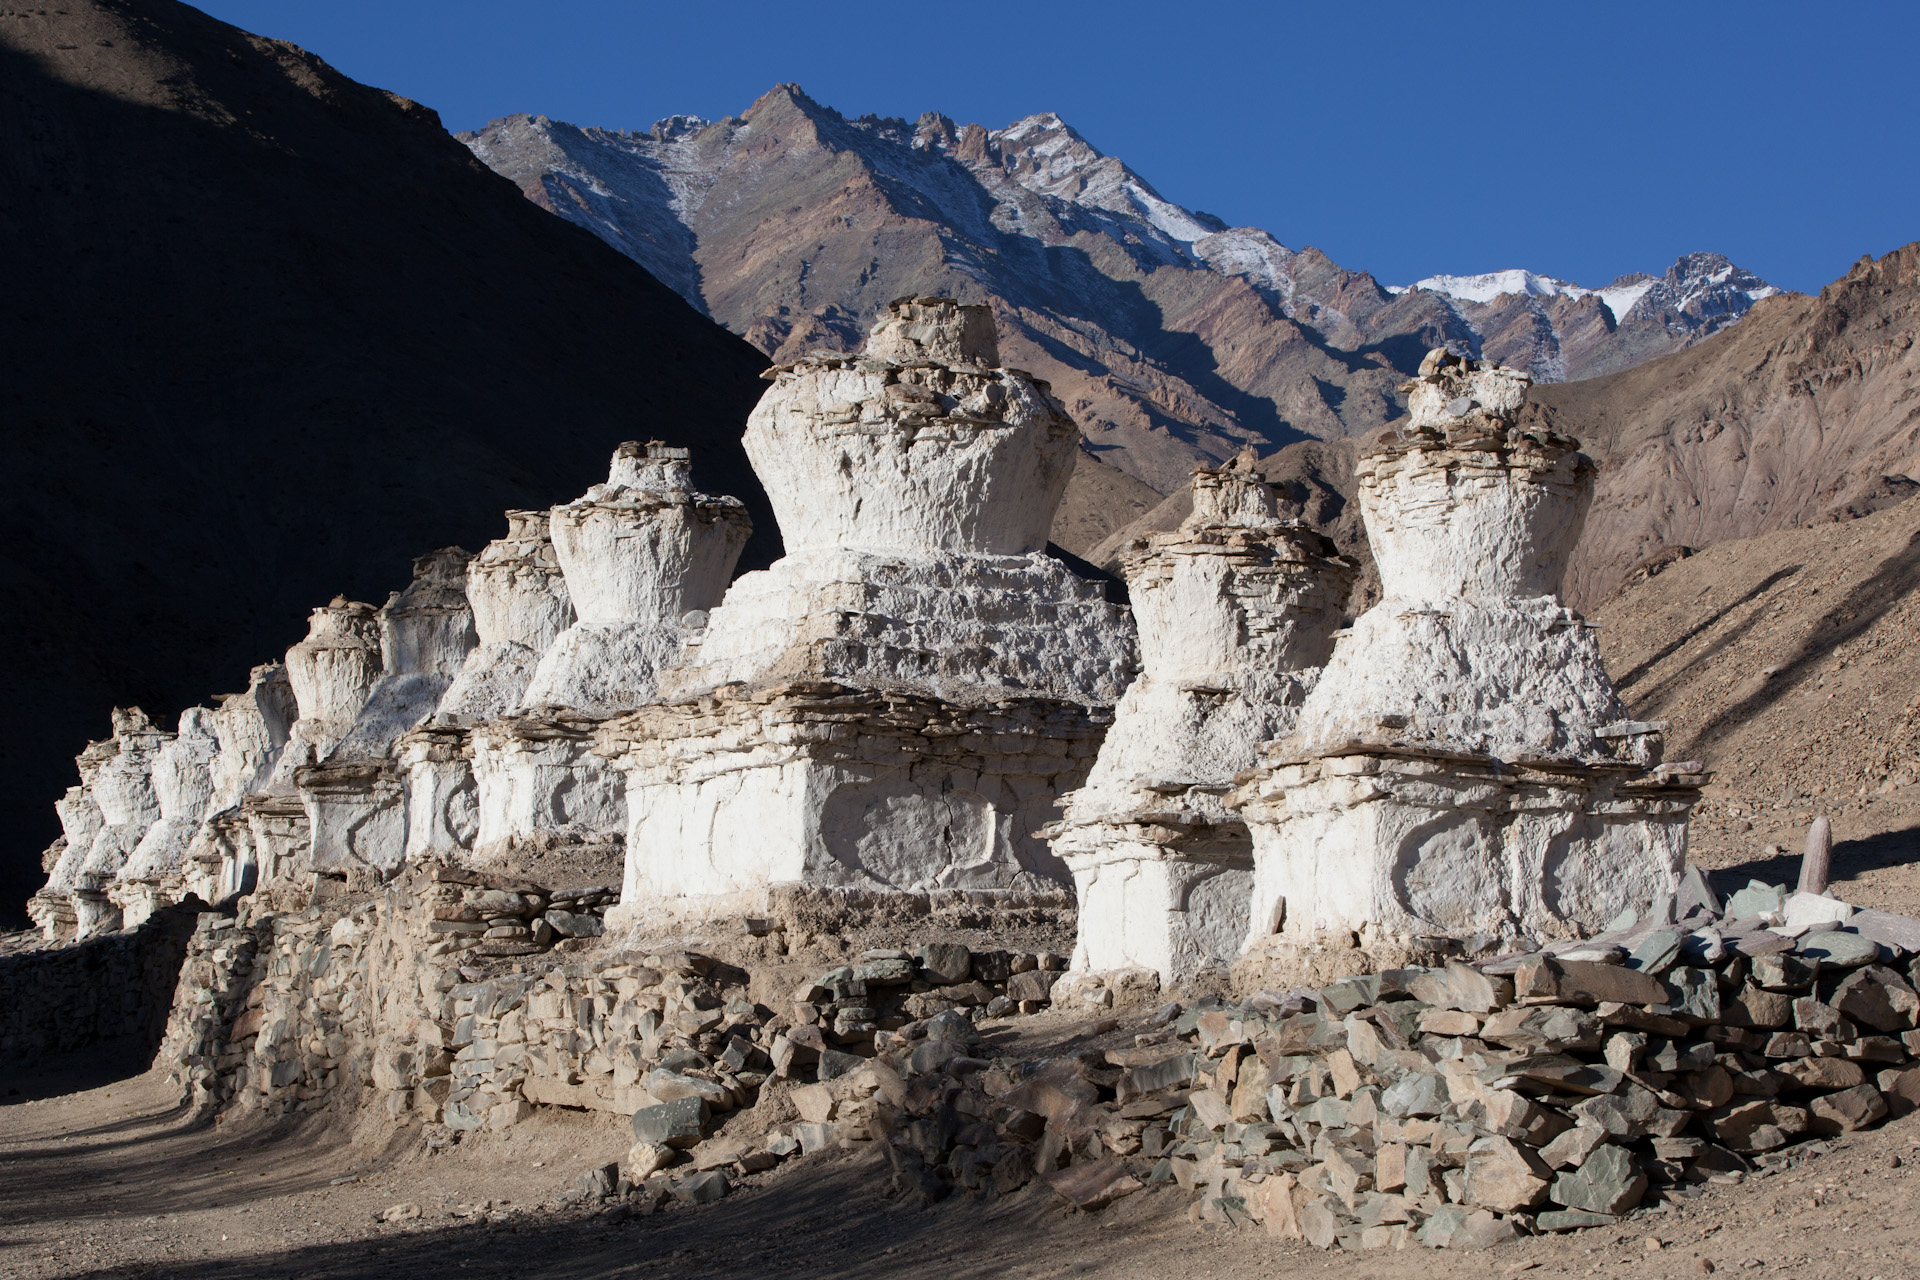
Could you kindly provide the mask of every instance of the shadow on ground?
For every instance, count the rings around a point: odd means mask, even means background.
[[[1912,826],[1834,844],[1829,882],[1837,884],[1853,880],[1864,873],[1887,867],[1920,864],[1920,826]],[[1761,851],[1746,861],[1712,870],[1709,877],[1715,890],[1724,896],[1744,887],[1752,880],[1794,887],[1798,881],[1801,859],[1800,850],[1792,849],[1782,854],[1771,854]]]
[[[109,1085],[141,1075],[147,1070],[154,1049],[145,1035],[103,1042],[89,1049],[61,1054],[27,1055],[0,1071],[0,1103],[17,1103],[40,1100]]]
[[[373,1238],[315,1244],[230,1258],[131,1263],[69,1274],[118,1280],[161,1276],[216,1280],[359,1280],[370,1277],[480,1276],[556,1280],[669,1275],[690,1280],[771,1276],[895,1280],[905,1274],[931,1274],[946,1280],[984,1280],[1017,1268],[1030,1275],[1132,1272],[1124,1233],[1102,1230],[1115,1224],[1185,1223],[1173,1191],[1139,1193],[1095,1219],[1069,1213],[1061,1200],[1037,1183],[993,1204],[961,1194],[940,1204],[920,1207],[886,1196],[887,1170],[875,1151],[859,1155],[811,1158],[765,1186],[743,1188],[716,1206],[673,1208],[616,1222],[583,1210],[532,1213],[500,1226],[446,1219],[434,1227],[390,1228]],[[32,1248],[34,1229],[15,1224],[4,1231],[5,1243]]]

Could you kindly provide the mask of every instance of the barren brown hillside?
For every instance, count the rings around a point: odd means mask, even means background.
[[[1693,826],[1694,857],[1705,866],[1782,881],[1792,877],[1807,824],[1815,814],[1829,814],[1836,824],[1838,890],[1850,901],[1912,913],[1920,910],[1920,890],[1911,867],[1920,849],[1920,593],[1920,503],[1907,502],[1869,517],[1721,543],[1636,581],[1595,611],[1610,671],[1637,717],[1671,721],[1667,759],[1703,759],[1716,776]]]
[[[1738,538],[1869,514],[1920,491],[1920,360],[1913,351],[1920,324],[1920,242],[1875,260],[1866,259],[1815,297],[1787,295],[1762,300],[1742,323],[1692,347],[1608,377],[1534,387],[1531,401],[1555,428],[1577,438],[1601,466],[1595,498],[1563,592],[1577,608],[1592,609],[1645,561]],[[1263,462],[1265,473],[1299,481],[1315,496],[1308,513],[1347,553],[1366,558],[1358,513],[1350,507],[1352,461],[1364,440],[1291,444]],[[1187,509],[1184,490],[1086,554],[1108,566],[1127,538],[1176,525]]]
[[[1912,491],[1906,479],[1920,466],[1920,362],[1913,345],[1920,320],[1920,244],[1911,244],[1877,260],[1862,258],[1848,274],[1813,297],[1790,295],[1762,300],[1743,322],[1693,347],[1608,377],[1535,388],[1533,398],[1602,465],[1595,502],[1565,588],[1570,601],[1587,608],[1605,598],[1631,567],[1671,546],[1696,548],[1870,509]]]

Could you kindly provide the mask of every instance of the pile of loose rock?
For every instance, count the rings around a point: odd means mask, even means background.
[[[1522,1233],[1611,1224],[1656,1188],[1679,1195],[1703,1183],[1732,1183],[1779,1165],[1794,1141],[1858,1129],[1920,1104],[1919,922],[1757,883],[1733,897],[1724,913],[1702,902],[1677,923],[1658,919],[1584,941],[1477,961],[1347,978],[1321,989],[1163,1008],[1134,1046],[1006,1066],[966,1053],[967,1029],[923,1024],[928,1043],[880,1063],[899,1071],[901,1104],[887,1137],[900,1185],[929,1198],[960,1188],[1007,1193],[1035,1175],[1087,1210],[1154,1183],[1173,1183],[1195,1194],[1194,1217],[1308,1240],[1321,1248],[1484,1247]]]
[[[972,950],[960,943],[932,943],[910,950],[871,949],[856,964],[835,967],[800,985],[787,1014],[755,1018],[753,1006],[727,1009],[740,1021],[716,1027],[705,1043],[676,1043],[642,1081],[645,1091],[661,1101],[632,1115],[635,1144],[620,1169],[628,1186],[641,1187],[691,1148],[685,1173],[705,1175],[727,1167],[738,1173],[757,1172],[792,1154],[885,1136],[906,1095],[901,1074],[949,1069],[979,1037],[978,1022],[1038,1010],[1048,1004],[1048,993],[1065,967],[1065,958],[1054,954]],[[793,1083],[784,1094],[801,1119],[771,1126],[762,1141],[750,1146],[734,1138],[702,1142],[719,1115],[759,1100],[748,1092],[771,1078]],[[651,1183],[653,1196],[682,1195],[682,1177]],[[699,1185],[724,1195],[725,1184],[708,1177]]]
[[[441,866],[432,871],[436,889],[430,929],[436,937],[425,953],[433,959],[468,952],[479,958],[514,957],[541,954],[567,938],[598,937],[604,932],[604,911],[621,900],[618,886],[563,890],[452,866]]]
[[[308,1110],[373,1089],[393,1120],[425,1125],[429,1144],[443,1147],[468,1130],[511,1127],[546,1105],[633,1115],[636,1138],[661,1150],[640,1160],[653,1172],[736,1110],[755,1106],[769,1077],[801,1084],[847,1076],[887,1049],[923,1062],[910,1041],[942,1018],[970,1032],[976,1020],[1044,1008],[1066,957],[936,943],[913,950],[875,950],[761,1004],[752,998],[755,974],[687,949],[641,954],[603,944],[600,912],[619,897],[613,888],[561,890],[446,865],[406,872],[374,898],[283,913],[202,914],[189,943],[161,1056],[200,1105],[240,1110]],[[824,1140],[822,1130],[777,1144],[774,1157]]]
[[[1006,1016],[1112,994],[1088,983],[1061,983],[1063,957],[941,943],[869,952],[798,984],[685,950],[639,955],[584,936],[563,955],[475,954],[485,947],[524,948],[561,913],[592,921],[593,898],[442,870],[405,876],[374,901],[257,918],[204,915],[193,938],[165,1054],[204,1100],[299,1110],[372,1087],[397,1121],[423,1124],[430,1146],[455,1142],[464,1130],[510,1127],[547,1105],[631,1114],[633,1149],[569,1194],[703,1203],[792,1154],[873,1142],[886,1151],[898,1190],[929,1202],[955,1191],[1004,1196],[1037,1179],[1083,1210],[1157,1184],[1191,1193],[1193,1217],[1342,1248],[1483,1247],[1520,1234],[1613,1223],[1655,1195],[1678,1196],[1779,1168],[1797,1141],[1854,1130],[1920,1105],[1920,922],[1755,883],[1720,908],[1696,876],[1679,902],[1592,939],[1497,955],[1471,944],[1446,965],[1351,976],[1316,989],[1165,1006],[1137,1026],[1133,1044],[1026,1061],[982,1037]],[[428,957],[446,922],[525,931]]]

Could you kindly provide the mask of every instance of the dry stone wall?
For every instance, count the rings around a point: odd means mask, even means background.
[[[0,958],[0,1052],[12,1059],[120,1044],[137,1054],[151,1054],[167,1025],[184,958],[205,904],[193,901],[160,909],[133,929],[75,942],[66,946],[21,952]]]
[[[1697,877],[1687,883],[1680,923],[1662,917],[1546,950],[1361,975],[1313,989],[1164,1006],[1132,1045],[1019,1063],[924,1047],[890,1062],[905,1084],[887,1141],[898,1185],[929,1200],[960,1190],[1003,1195],[1037,1176],[1074,1206],[1093,1211],[1149,1185],[1174,1184],[1192,1196],[1189,1216],[1337,1249],[1482,1248],[1526,1234],[1615,1224],[1652,1193],[1682,1197],[1703,1183],[1737,1183],[1783,1169],[1797,1143],[1866,1127],[1920,1106],[1920,922],[1755,883],[1720,906]]]
[[[633,1117],[638,1182],[698,1144],[731,1112],[758,1105],[770,1080],[776,1092],[853,1074],[887,1051],[911,1053],[917,1028],[942,1017],[955,1027],[1047,1007],[1064,955],[972,950],[954,943],[868,953],[855,963],[820,970],[793,989],[775,990],[766,976],[696,951],[635,952],[604,938],[603,913],[618,897],[614,888],[555,890],[449,865],[409,872],[375,897],[285,913],[203,913],[193,929],[159,1059],[200,1109],[271,1114],[343,1105],[380,1105],[396,1123],[421,1125],[430,1144],[457,1142],[460,1132],[518,1124],[542,1105],[614,1112]],[[766,1161],[819,1145],[833,1134],[789,1128]]]

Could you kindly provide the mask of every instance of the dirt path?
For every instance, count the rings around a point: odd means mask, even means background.
[[[1617,1228],[1521,1241],[1484,1254],[1323,1255],[1303,1244],[1191,1224],[1177,1192],[1140,1193],[1099,1214],[1073,1214],[1037,1185],[992,1206],[962,1199],[920,1210],[886,1199],[878,1152],[808,1157],[757,1178],[714,1207],[677,1207],[618,1223],[553,1201],[579,1171],[612,1158],[622,1141],[614,1119],[559,1112],[436,1156],[419,1149],[415,1135],[369,1117],[357,1128],[319,1117],[275,1129],[189,1124],[163,1078],[114,1072],[111,1062],[43,1062],[0,1079],[0,1277],[79,1276],[303,1277],[679,1277],[735,1280],[753,1275],[1038,1280],[1084,1275],[1205,1280],[1311,1274],[1337,1280],[1403,1280],[1411,1265],[1427,1280],[1484,1280],[1491,1275],[1693,1277],[1707,1260],[1723,1271],[1854,1280],[1920,1278],[1920,1116],[1838,1142],[1785,1172],[1646,1213]],[[373,1215],[401,1202],[422,1207],[418,1221],[376,1224]]]

